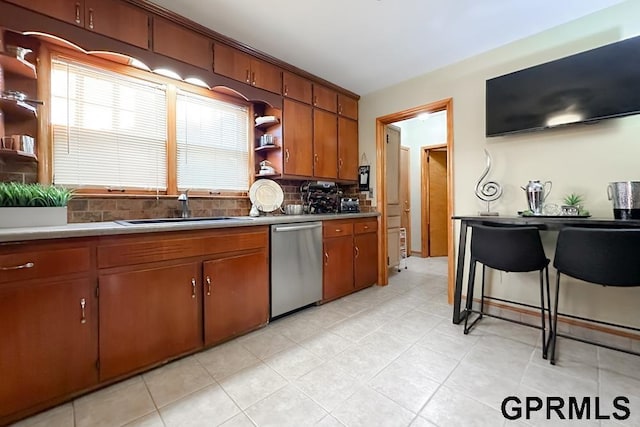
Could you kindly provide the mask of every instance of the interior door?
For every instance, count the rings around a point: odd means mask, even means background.
[[[406,253],[409,257],[411,253],[411,213],[410,190],[410,147],[401,147],[400,164],[400,193],[401,215],[401,227],[406,229]]]
[[[428,200],[429,256],[447,256],[448,229],[447,224],[447,150],[428,150],[428,154],[427,158],[428,164]]]
[[[387,222],[386,226],[387,236],[387,267],[398,267],[400,259],[400,242],[399,238],[401,223],[400,184],[400,172],[401,132],[400,128],[389,124],[386,128],[386,174],[387,196]]]

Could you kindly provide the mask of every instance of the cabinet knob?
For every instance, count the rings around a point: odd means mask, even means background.
[[[289,148],[285,149],[285,161],[288,162],[290,157],[290,154],[288,149]]]
[[[246,71],[246,77],[245,79],[246,83],[250,83],[250,71],[248,68]]]
[[[319,154],[314,154],[314,163],[318,163],[319,156],[317,155]]]
[[[191,281],[192,289],[192,293],[191,297],[195,299],[196,297],[196,282],[195,278],[192,278]]]
[[[340,158],[338,161],[338,168],[341,169],[342,169],[343,165],[343,160]]]
[[[329,255],[326,251],[324,254],[325,260],[325,265],[328,265],[329,259]]]
[[[255,72],[252,72],[251,76],[252,76],[251,80],[251,84],[254,86],[256,85]]]
[[[357,258],[359,255],[359,249],[356,245],[354,248],[355,252],[355,257]]]
[[[85,298],[80,299],[81,317],[80,323],[82,324],[86,324],[87,320],[86,319],[86,315],[85,310],[86,306],[86,302]]]
[[[207,290],[207,296],[210,296],[211,294],[211,287],[212,289],[211,278],[208,276],[206,276],[206,282],[208,287]]]
[[[288,86],[286,85],[284,85],[284,91],[283,91],[285,96],[288,95]]]

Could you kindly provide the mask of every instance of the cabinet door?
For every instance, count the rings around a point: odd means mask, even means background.
[[[338,178],[342,180],[349,180],[356,181],[358,177],[358,121],[350,120],[339,116],[338,121]]]
[[[282,90],[282,73],[280,68],[274,65],[258,59],[252,58],[251,61],[251,84],[259,88],[272,92],[280,94]]]
[[[100,348],[100,379],[103,380],[131,372],[146,366],[163,361],[195,349],[201,346],[201,328],[198,323],[201,318],[201,289],[198,282],[200,275],[200,263],[195,263],[177,265],[103,275],[99,276]]]
[[[283,74],[283,96],[291,98],[308,104],[312,104],[312,84],[309,80],[291,73],[284,71]]]
[[[235,256],[222,258],[205,262],[203,267],[204,287],[204,329],[205,345],[209,345],[223,341],[264,324],[268,321],[269,313],[269,283],[268,258],[266,250]]]
[[[149,49],[149,16],[144,10],[128,4],[120,0],[85,0],[85,28],[107,36],[145,49]]]
[[[213,60],[211,47],[212,43],[207,37],[164,19],[156,17],[154,18],[153,37],[153,50],[155,52],[210,71],[212,70],[212,62]]]
[[[323,290],[323,300],[327,300],[334,299],[352,292],[354,287],[353,264],[354,255],[353,240],[352,235],[347,236],[324,239]]]
[[[2,340],[0,351],[0,425],[4,416],[30,407],[50,399],[84,389],[97,383],[98,377],[96,366],[98,357],[97,334],[97,313],[94,287],[89,279],[84,278],[69,280],[43,280],[7,283],[0,287],[0,336]]]
[[[377,263],[378,259],[377,238],[377,233],[367,233],[354,236],[354,282],[357,289],[372,285],[377,283]]]
[[[338,114],[342,116],[350,118],[356,120],[358,119],[358,100],[347,96],[342,94],[338,94]]]
[[[337,178],[338,157],[337,140],[337,118],[335,114],[320,110],[314,108],[313,133],[314,167],[314,177],[320,178],[333,179]]]
[[[312,107],[298,102],[285,99],[283,102],[283,162],[283,173],[289,175],[294,175],[306,177],[311,177],[313,173]]]
[[[335,113],[337,112],[337,92],[323,86],[314,83],[313,88],[313,103],[314,107],[319,108]]]
[[[80,26],[83,26],[84,16],[84,0],[7,0],[7,2],[12,3],[37,12],[66,22]]]
[[[249,84],[251,84],[251,57],[248,55],[236,49],[226,45],[218,43],[214,43],[214,72],[221,75]]]

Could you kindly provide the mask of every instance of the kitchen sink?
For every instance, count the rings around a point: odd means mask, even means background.
[[[253,218],[243,217],[229,217],[222,216],[218,217],[200,217],[178,218],[165,218],[145,219],[123,220],[119,220],[114,222],[123,225],[133,225],[154,224],[177,223],[199,222],[220,221],[244,221]]]

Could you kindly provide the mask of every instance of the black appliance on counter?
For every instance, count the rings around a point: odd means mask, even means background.
[[[342,193],[335,182],[317,181],[318,182],[309,182],[302,184],[300,189],[305,209],[305,213],[316,214],[337,213],[339,210],[339,198]]]
[[[360,211],[359,198],[347,198],[343,197],[340,200],[339,212],[344,213],[359,213]]]

